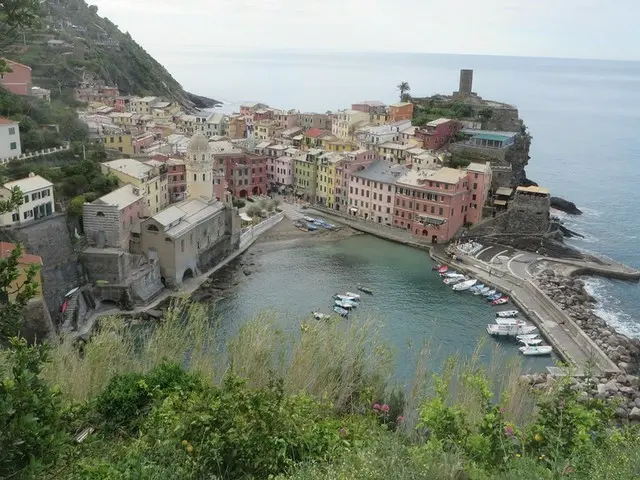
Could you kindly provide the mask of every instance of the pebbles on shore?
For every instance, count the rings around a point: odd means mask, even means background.
[[[546,270],[538,277],[537,282],[541,289],[573,319],[577,324],[621,370],[620,374],[608,377],[576,378],[572,379],[572,389],[579,392],[586,398],[595,398],[617,402],[616,416],[622,420],[640,422],[640,360],[640,340],[631,338],[619,333],[593,312],[593,307],[597,301],[587,293],[583,280],[574,278],[558,276],[551,270]],[[548,374],[532,374],[523,376],[523,380],[537,388],[548,388],[553,382],[553,377]]]

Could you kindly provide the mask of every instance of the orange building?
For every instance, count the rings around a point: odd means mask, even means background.
[[[411,120],[413,116],[413,111],[414,107],[413,103],[409,102],[399,102],[401,103],[396,103],[389,106],[389,110],[388,123],[392,123],[404,120]]]
[[[24,251],[19,260],[19,268],[20,272],[18,278],[12,282],[7,293],[6,291],[9,300],[14,300],[20,288],[24,283],[26,279],[26,270],[32,265],[42,266],[42,260],[40,256],[29,254]],[[14,243],[0,242],[0,258],[7,258],[15,247]],[[41,287],[42,283],[41,278],[40,271],[38,271],[33,281],[37,282],[37,292],[36,297],[42,297],[42,291]]]

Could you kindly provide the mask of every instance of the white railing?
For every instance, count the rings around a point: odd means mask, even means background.
[[[54,147],[33,152],[24,153],[18,156],[15,156],[2,159],[2,163],[7,163],[13,161],[20,161],[25,160],[39,156],[44,156],[64,151],[70,150],[70,143],[68,143],[59,147]]]
[[[248,228],[241,234],[240,243],[241,250],[245,245],[249,244],[252,240],[266,231],[278,223],[282,220],[284,216],[284,212],[281,212],[269,218],[268,218],[261,222]]]

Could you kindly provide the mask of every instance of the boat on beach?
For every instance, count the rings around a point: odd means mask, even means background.
[[[331,316],[329,314],[325,314],[320,312],[312,312],[313,317],[317,320],[322,320],[327,319]]]
[[[307,215],[306,215],[302,217],[305,221],[310,222],[312,223],[316,221],[316,219]]]
[[[339,300],[335,300],[334,305],[347,310],[349,310],[354,308],[357,306],[355,302],[353,302],[346,300],[341,300],[337,299]]]
[[[453,271],[452,272],[448,272],[441,274],[442,277],[449,278],[455,278],[462,277],[466,276],[464,274]]]
[[[464,291],[469,289],[477,283],[477,279],[469,279],[457,284],[452,287],[454,291]]]
[[[509,297],[507,296],[503,296],[491,302],[493,306],[503,305],[509,302]]]
[[[442,266],[443,265],[437,264],[432,267],[433,272],[434,271],[438,271]]]
[[[515,337],[521,335],[531,334],[537,330],[536,326],[520,325],[509,325],[487,324],[487,331],[490,335],[495,336],[510,336]]]
[[[347,317],[349,313],[349,311],[336,305],[336,306],[333,307],[333,311],[343,317]]]
[[[490,296],[486,297],[488,302],[492,302],[497,299],[502,297],[504,295],[500,292],[498,292]]]
[[[357,285],[356,289],[364,293],[372,295],[373,293],[373,291],[367,287],[361,285]]]
[[[550,355],[553,350],[551,346],[543,345],[539,345],[537,346],[533,345],[525,344],[525,346],[519,347],[520,352],[524,355],[529,356]]]
[[[317,226],[312,223],[307,223],[306,226],[309,231],[315,231],[319,228]]]
[[[506,310],[504,311],[500,311],[496,312],[496,316],[502,318],[510,318],[517,317],[519,313],[517,310]]]

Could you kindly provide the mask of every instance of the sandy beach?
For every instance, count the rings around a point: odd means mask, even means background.
[[[321,228],[315,231],[307,232],[302,231],[295,227],[294,222],[290,219],[285,217],[280,223],[263,234],[249,250],[269,248],[269,249],[282,248],[328,242],[339,241],[355,235],[363,234],[347,226],[341,226],[337,229],[333,230],[328,230]]]

